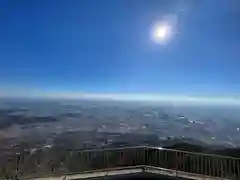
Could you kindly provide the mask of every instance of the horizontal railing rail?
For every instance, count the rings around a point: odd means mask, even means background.
[[[33,177],[48,176],[60,174],[72,174],[95,170],[118,168],[138,166],[145,166],[158,167],[171,170],[178,172],[185,172],[204,176],[231,179],[240,179],[240,158],[236,158],[218,155],[197,153],[178,150],[168,149],[157,147],[138,146],[134,147],[125,147],[104,149],[73,151],[57,149],[50,149],[43,151],[43,150],[28,154],[19,154],[6,157],[0,165],[2,179],[18,177],[27,177],[31,176]]]

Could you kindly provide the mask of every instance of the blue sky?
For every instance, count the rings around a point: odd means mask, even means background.
[[[39,1],[21,0],[1,0],[0,5],[0,83],[2,95],[11,92],[28,92],[75,93],[79,92],[100,93],[131,93],[195,95],[210,95],[238,96],[240,92],[240,4],[237,0],[203,0],[199,1],[189,0],[184,1],[164,0],[100,0],[74,0],[70,1],[56,0],[43,0]],[[174,30],[175,34],[166,45],[155,44],[150,37],[150,30],[154,23],[160,21],[166,17],[171,17],[175,20]]]

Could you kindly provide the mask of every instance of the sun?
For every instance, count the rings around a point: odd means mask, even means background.
[[[155,24],[152,28],[151,34],[151,38],[155,43],[160,44],[166,43],[169,39],[171,34],[171,26],[167,24]]]
[[[157,39],[162,39],[166,38],[168,29],[167,30],[167,26],[161,26],[163,27],[159,26],[161,27],[156,28],[154,32],[154,37]]]

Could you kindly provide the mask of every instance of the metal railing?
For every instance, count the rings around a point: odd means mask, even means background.
[[[129,147],[109,149],[75,151],[55,152],[55,154],[47,154],[50,156],[46,159],[41,156],[46,156],[45,152],[36,152],[35,154],[23,155],[17,155],[9,158],[1,168],[1,173],[2,177],[7,178],[13,177],[16,175],[24,177],[28,176],[35,177],[50,176],[56,174],[72,174],[95,170],[109,169],[116,168],[136,166],[148,166],[162,168],[172,170],[178,172],[182,172],[191,173],[197,175],[230,179],[240,179],[240,159],[236,158],[228,157],[217,155],[196,153],[177,150],[167,149],[155,147],[148,147],[143,146],[139,147]]]

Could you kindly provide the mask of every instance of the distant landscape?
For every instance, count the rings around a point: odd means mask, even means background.
[[[96,149],[146,145],[163,147],[193,151],[224,154],[224,155],[239,156],[239,153],[235,153],[238,149],[240,145],[240,108],[236,106],[228,106],[178,105],[173,105],[169,103],[133,102],[109,101],[65,100],[1,99],[0,104],[0,143],[1,159],[0,164],[2,174],[7,174],[6,165],[12,168],[14,167],[9,161],[8,157],[17,155],[40,156],[42,167],[47,165],[50,157],[55,156],[56,161],[59,152],[76,151],[86,149]],[[28,162],[28,171],[37,172],[33,169],[35,160],[31,160],[34,162]],[[47,171],[42,168],[42,172]]]

